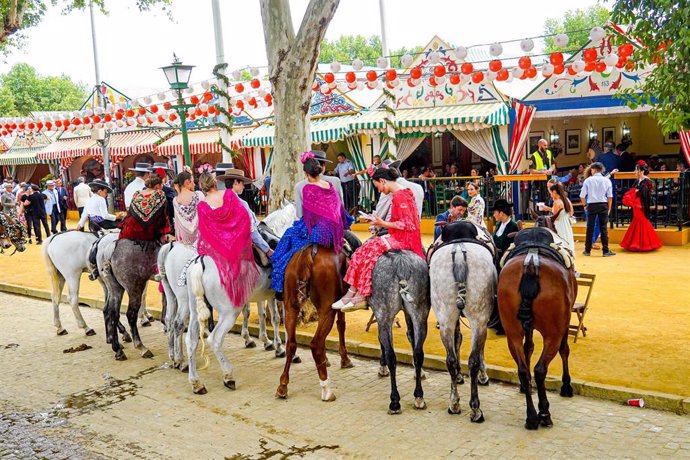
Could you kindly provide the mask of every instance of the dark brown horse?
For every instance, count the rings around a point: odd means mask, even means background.
[[[318,324],[310,346],[319,376],[321,389],[321,400],[326,401],[336,400],[330,385],[327,372],[328,362],[325,350],[325,341],[333,326],[337,315],[337,325],[339,336],[339,351],[341,359],[341,368],[352,367],[345,345],[345,314],[332,309],[331,305],[345,294],[347,286],[343,280],[346,267],[344,254],[322,247],[309,246],[295,253],[287,267],[285,274],[284,304],[285,314],[285,326],[287,334],[286,355],[285,365],[276,394],[277,397],[286,398],[288,394],[289,372],[291,364],[296,352],[296,328],[300,311],[306,300],[310,299],[318,314]]]
[[[509,350],[517,365],[521,391],[525,393],[527,406],[526,429],[536,430],[540,424],[547,427],[552,425],[545,385],[548,366],[557,353],[560,353],[563,363],[562,386],[560,392],[561,396],[572,397],[573,393],[568,366],[569,347],[567,339],[572,307],[577,295],[577,285],[574,270],[568,269],[557,259],[549,256],[548,251],[536,250],[534,244],[530,244],[529,237],[543,229],[525,229],[518,233],[516,240],[516,249],[520,249],[521,236],[528,241],[524,243],[531,249],[522,255],[518,250],[515,257],[509,258],[499,275],[498,286],[498,300],[500,317],[506,333]],[[534,349],[533,334],[536,329],[543,336],[543,351],[534,369],[534,377],[537,385],[539,414],[535,410],[531,394],[532,385],[531,380],[530,361]]]

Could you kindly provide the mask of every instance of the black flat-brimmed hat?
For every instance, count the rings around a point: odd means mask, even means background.
[[[314,155],[314,159],[322,163],[332,163],[332,161],[327,159],[326,154],[324,151],[316,150],[311,150],[311,151]]]
[[[220,162],[222,163],[217,163],[216,166],[211,172],[217,174],[221,174],[230,169],[234,169],[234,164],[232,163],[226,163]]]
[[[398,169],[399,169],[400,166],[402,162],[401,160],[393,160],[387,159],[381,162],[391,168]]]
[[[246,184],[251,183],[252,179],[246,176],[243,170],[234,168],[229,168],[224,171],[222,175],[217,175],[216,178],[218,180],[228,180],[232,179],[241,180]]]
[[[161,162],[156,162],[151,166],[150,167],[150,171],[153,172],[158,169],[163,169],[168,171],[172,171],[172,168],[169,167],[167,163]]]
[[[134,168],[128,168],[130,171],[151,173],[151,165],[148,163],[142,162],[140,163],[136,163]]]
[[[88,184],[88,185],[93,188],[103,188],[107,189],[109,193],[113,192],[113,188],[104,181],[100,179],[96,179],[92,181]]]

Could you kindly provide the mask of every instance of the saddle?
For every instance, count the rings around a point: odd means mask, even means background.
[[[532,228],[521,230],[516,236],[513,244],[507,249],[500,262],[501,269],[509,259],[535,251],[539,254],[557,262],[567,269],[571,269],[574,265],[574,257],[566,242],[560,238],[557,234],[548,229],[540,227]]]
[[[445,226],[442,230],[441,237],[429,248],[427,262],[430,263],[432,257],[435,252],[442,247],[450,244],[463,243],[468,243],[477,244],[486,248],[492,255],[495,259],[497,252],[496,247],[490,234],[484,229],[467,220],[460,220]]]

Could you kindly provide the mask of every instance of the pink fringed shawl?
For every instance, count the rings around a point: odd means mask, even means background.
[[[225,190],[223,205],[216,209],[212,209],[204,200],[198,204],[198,254],[211,257],[218,268],[221,282],[235,308],[242,308],[248,298],[258,283],[259,275],[253,258],[250,231],[250,218],[244,207],[240,203],[236,194],[231,190]]]
[[[337,253],[342,249],[344,232],[347,222],[346,212],[343,206],[339,196],[332,183],[327,190],[315,184],[307,184],[303,190],[303,220],[310,234],[312,233],[312,229],[318,224],[321,229],[321,234],[332,236],[332,241],[333,247]]]

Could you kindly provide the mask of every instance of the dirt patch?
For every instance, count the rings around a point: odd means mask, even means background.
[[[71,347],[63,350],[63,353],[73,353],[85,351],[94,347],[92,347],[86,344],[82,343],[81,345],[75,347]]]

